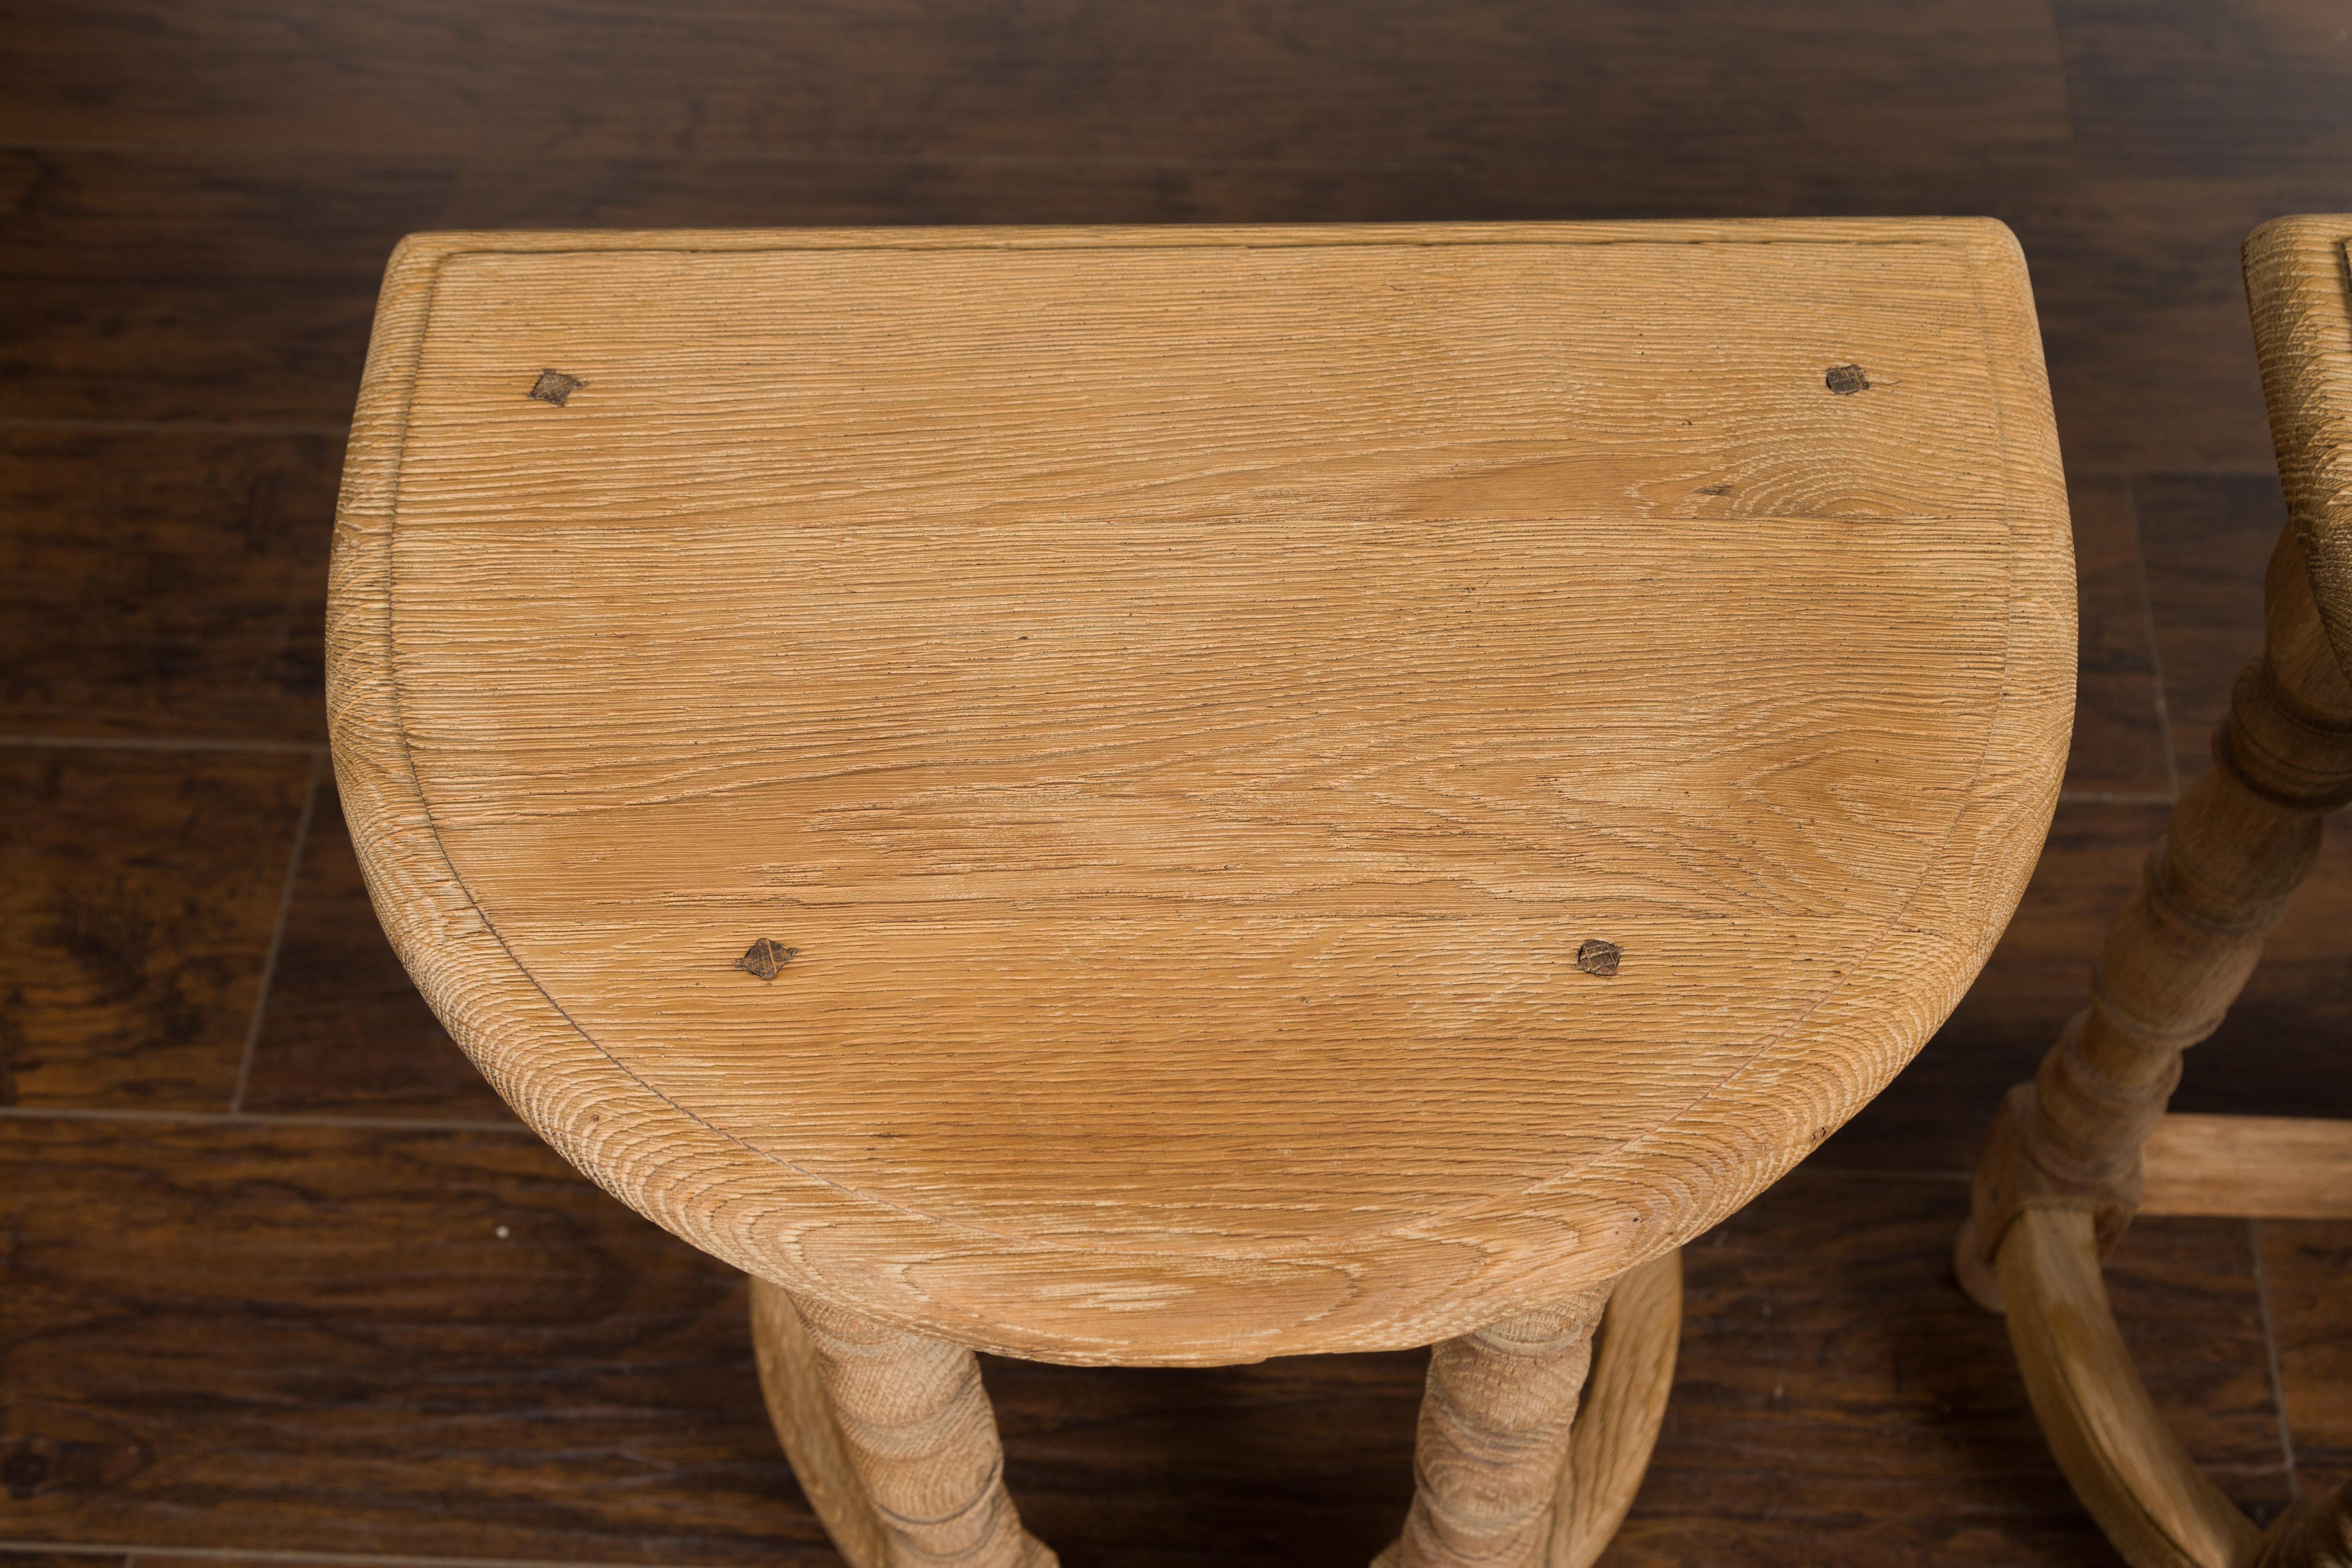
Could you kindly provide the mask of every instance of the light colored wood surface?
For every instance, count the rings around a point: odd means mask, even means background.
[[[750,1282],[753,1344],[765,1406],[804,1495],[849,1568],[888,1568],[889,1542],[884,1524],[853,1464],[808,1331],[786,1291],[754,1276]]]
[[[1570,1456],[1571,1428],[1591,1361],[1592,1339],[1611,1293],[1605,1285],[1552,1308],[1520,1316],[1433,1346],[1415,1443],[1415,1494],[1401,1538],[1376,1560],[1375,1568],[1541,1568],[1553,1537],[1555,1499]]]
[[[799,1482],[849,1568],[1056,1568],[1055,1553],[1024,1531],[1003,1483],[1001,1446],[972,1353],[818,1305],[803,1308],[781,1288],[753,1277],[751,1287],[753,1339],[765,1405]]]
[[[1496,1335],[1465,1337],[1434,1352],[1415,1463],[1421,1477],[1405,1533],[1376,1560],[1375,1568],[1406,1568],[1407,1564],[1525,1563],[1530,1568],[1589,1568],[1616,1534],[1646,1472],[1670,1393],[1681,1321],[1682,1268],[1678,1250],[1643,1265],[1612,1288],[1587,1353],[1572,1332],[1546,1346],[1511,1345],[1507,1325]],[[1554,1427],[1555,1421],[1570,1422],[1564,1443]],[[1558,1461],[1548,1482],[1542,1468]]]
[[[2293,529],[2304,544],[2330,637],[2342,664],[2352,668],[2352,287],[2347,287],[2347,268],[2352,267],[2352,214],[2290,216],[2264,225],[2250,235],[2243,247],[2244,274],[2273,437]]]
[[[1975,974],[2029,873],[2055,795],[2072,699],[2072,600],[2065,513],[2030,298],[2013,241],[1988,222],[1909,221],[1703,225],[434,236],[408,241],[391,268],[345,475],[329,637],[337,773],[378,911],[428,1000],[508,1100],[564,1154],[659,1223],[759,1276],[964,1343],[1048,1359],[1181,1363],[1432,1342],[1605,1282],[1726,1215],[1825,1137],[1911,1057]],[[794,951],[766,980],[740,962],[761,941]],[[1578,965],[1593,940],[1620,948],[1613,975]],[[560,404],[529,395],[551,369],[578,384]]]
[[[1678,1250],[1643,1265],[1613,1287],[1592,1340],[1590,1374],[1574,1406],[1565,1464],[1558,1471],[1538,1533],[1545,1568],[1590,1568],[1617,1531],[1637,1493],[1661,1426],[1673,1379],[1682,1312],[1682,1258]],[[811,1331],[783,1289],[754,1278],[751,1282],[753,1336],[765,1405],[803,1490],[851,1568],[884,1568],[891,1563],[889,1531],[855,1464]],[[1382,1554],[1382,1564],[1399,1563],[1402,1543]],[[1024,1550],[1045,1551],[1024,1537]]]
[[[1955,1251],[1961,1280],[1986,1305],[1998,1304],[1990,1261],[2016,1215],[2034,1205],[2086,1206],[2094,1213],[2102,1251],[2110,1248],[2142,1202],[2142,1150],[2181,1074],[2181,1052],[2210,1035],[2238,994],[2292,893],[2316,862],[2326,815],[2352,797],[2352,691],[2321,624],[2303,546],[2292,528],[2281,536],[2268,573],[2265,648],[2239,678],[2229,715],[2215,735],[2215,769],[2187,787],[2102,949],[2089,1006],[2067,1023],[2032,1084],[2011,1091],[1976,1171],[1971,1216]]]
[[[2292,1219],[2352,1219],[2352,1121],[2171,1113],[2158,1121],[2143,1148],[2142,1213]]]
[[[2078,1496],[2132,1568],[2243,1568],[2254,1553],[2259,1533],[2202,1472],[2155,1410],[2118,1331],[2104,1285],[2091,1214],[2085,1209],[2030,1209],[2010,1228],[1997,1259],[2011,1342],[2042,1432]]]
[[[1570,1456],[1554,1500],[1548,1568],[1591,1568],[1620,1528],[1640,1488],[1664,1418],[1673,1381],[1682,1316],[1682,1268],[1679,1250],[1643,1265],[1616,1283],[1595,1339],[1592,1365],[1571,1434]]]
[[[790,1402],[783,1425],[818,1461],[819,1486],[835,1512],[819,1512],[832,1531],[836,1513],[845,1526],[835,1534],[845,1555],[881,1549],[877,1568],[1057,1568],[1055,1554],[1024,1531],[1004,1484],[1003,1453],[974,1353],[823,1302],[789,1300],[790,1314],[755,1305],[754,1330],[771,1335],[767,1361],[782,1364],[805,1356],[807,1364],[776,1380]],[[799,1403],[811,1393],[822,1393],[821,1408]]]

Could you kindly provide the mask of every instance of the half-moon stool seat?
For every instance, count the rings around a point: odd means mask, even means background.
[[[1400,1564],[1588,1563],[1639,1484],[1672,1372],[1681,1244],[1742,1206],[1871,1099],[1945,1019],[2012,912],[2050,819],[2072,716],[2074,605],[2067,517],[2029,285],[2008,231],[1982,220],[1793,223],[428,235],[392,262],[352,439],[335,554],[330,648],[335,766],[378,912],[421,990],[498,1090],[562,1155],[651,1219],[750,1274],[770,1408],[814,1504],[852,1563],[1047,1563],[1011,1502],[971,1350],[1067,1363],[1184,1365],[1435,1344]]]

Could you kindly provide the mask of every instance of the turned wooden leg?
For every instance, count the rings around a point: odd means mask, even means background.
[[[2325,814],[2352,799],[2352,690],[2326,636],[2293,531],[2282,536],[2269,570],[2265,650],[2240,677],[2229,718],[2214,735],[2215,768],[2185,791],[2101,953],[2091,1005],[2069,1023],[2032,1083],[2011,1091],[1978,1167],[1971,1216],[1955,1253],[1960,1279],[1979,1300],[1998,1310],[2000,1289],[1993,1260],[2020,1212],[2034,1206],[2088,1208],[2102,1253],[2113,1247],[2139,1204],[2141,1149],[2179,1077],[2182,1051],[2212,1033],[2253,967],[2264,939],[2317,858]]]
[[[1553,1523],[1547,1568],[1590,1568],[1615,1535],[1638,1492],[1664,1419],[1675,1371],[1681,1321],[1683,1278],[1678,1250],[1637,1268],[1617,1280],[1594,1340],[1591,1364],[1573,1425],[1568,1465],[1555,1493]]]
[[[791,1295],[757,1279],[751,1282],[754,1337],[768,1407],[794,1469],[837,1547],[855,1568],[1055,1568],[1055,1554],[1024,1531],[1003,1480],[1002,1450],[975,1358],[971,1351],[911,1333],[851,1311]]]
[[[1604,1287],[1438,1344],[1433,1351],[1415,1450],[1416,1491],[1402,1536],[1379,1561],[1385,1568],[1538,1568],[1549,1552],[1554,1499],[1570,1446],[1572,1426],[1591,1361],[1592,1338],[1611,1292]]]
[[[2215,769],[2184,793],[2102,952],[2090,1006],[2068,1023],[2033,1082],[2010,1091],[1976,1172],[1971,1214],[1955,1248],[1958,1275],[1979,1302],[2008,1312],[2011,1339],[2045,1436],[2079,1498],[2134,1568],[2246,1568],[2331,1563],[2340,1512],[2303,1510],[2264,1538],[2204,1476],[2154,1408],[2116,1326],[2098,1267],[2142,1203],[2144,1151],[2180,1072],[2182,1050],[2210,1035],[2252,969],[2263,941],[2317,857],[2325,814],[2352,799],[2352,690],[2324,632],[2298,543],[2290,531],[2273,553],[2268,584],[2265,650],[2239,679],[2229,718],[2214,736]],[[2174,1190],[2168,1207],[2194,1201]]]
[[[2251,1568],[2352,1568],[2352,1482],[2319,1498],[2301,1502],[2290,1509],[2263,1538],[2260,1552]]]

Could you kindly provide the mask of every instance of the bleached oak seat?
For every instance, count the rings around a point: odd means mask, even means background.
[[[2072,714],[2074,611],[2066,510],[2025,268],[2007,231],[1987,221],[1892,221],[1292,228],[464,234],[413,237],[391,265],[353,432],[336,549],[330,647],[336,771],[380,915],[424,994],[508,1101],[567,1158],[660,1225],[751,1273],[771,1406],[814,1502],[852,1562],[1047,1562],[1007,1501],[970,1349],[1066,1362],[1191,1365],[1438,1342],[1402,1563],[1587,1563],[1615,1528],[1644,1466],[1674,1358],[1678,1246],[1736,1210],[1867,1101],[1946,1017],[2012,911],[2050,817]],[[1586,1416],[1570,1426],[1611,1289]]]

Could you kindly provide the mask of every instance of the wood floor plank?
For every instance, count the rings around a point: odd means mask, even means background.
[[[383,261],[402,233],[445,227],[730,226],[903,223],[1302,222],[1825,215],[1912,211],[1990,213],[2017,228],[2033,272],[2064,447],[2074,465],[2261,468],[2271,460],[2235,250],[2245,232],[2272,215],[2340,201],[2340,186],[2314,180],[2089,180],[2055,165],[2021,169],[1882,163],[1824,175],[1798,164],[1748,167],[1646,158],[1580,163],[1571,181],[1532,145],[1465,165],[989,160],[929,156],[780,160],[702,153],[532,159],[495,152],[426,155],[261,147],[40,148],[0,152],[0,175],[21,192],[0,218],[0,417],[339,422],[348,418]]]
[[[13,1263],[0,1313],[0,1462],[17,1484],[0,1503],[0,1539],[219,1549],[607,1562],[826,1562],[770,1440],[751,1377],[740,1281],[623,1211],[529,1141],[501,1135],[238,1126],[148,1128],[135,1140],[102,1124],[0,1122]],[[1997,1321],[1959,1297],[1942,1264],[1966,1193],[1957,1180],[1864,1180],[1803,1170],[1693,1250],[1684,1356],[1665,1434],[1617,1562],[2080,1563],[2094,1538],[2036,1436]],[[1408,1498],[1418,1355],[1297,1359],[1218,1372],[1107,1371],[990,1363],[1015,1496],[1068,1563],[1358,1564],[1394,1528]],[[2158,1398],[2232,1492],[2257,1508],[2284,1496],[2242,1225],[2175,1219],[2136,1227],[2113,1273],[2119,1305]]]
[[[1461,218],[1505,219],[1989,210],[2002,187],[1984,167],[1858,167],[1832,176],[1790,167],[1754,167],[1740,177],[1728,206],[1725,174],[1650,160],[1582,168],[1570,183],[1532,148],[1481,163],[1297,164],[1234,160],[998,159],[931,155],[778,158],[716,153],[531,157],[496,148],[433,154],[242,145],[0,148],[0,418],[194,419],[336,423],[349,418],[383,261],[401,235],[423,229],[573,226],[702,227],[997,223],[1367,222]]]
[[[2160,172],[2141,174],[2105,174],[2086,158],[2060,179],[2005,182],[1986,208],[2017,231],[2032,269],[2063,449],[2070,465],[2155,471],[2220,470],[2262,473],[2274,463],[2242,279],[2239,247],[2249,231],[2282,213],[2337,210],[2346,201],[2343,173],[2307,171],[2217,179]]]
[[[1689,1567],[1750,1563],[2073,1564],[2099,1560],[2100,1539],[2042,1446],[1998,1320],[1969,1304],[1948,1279],[1948,1240],[1966,1202],[1958,1181],[1858,1181],[1801,1170],[1688,1252],[1685,1325],[1673,1401],[1652,1471],[1606,1563]],[[1417,1359],[1339,1356],[1206,1373],[989,1366],[1007,1431],[1008,1477],[1027,1521],[1073,1564],[1354,1564],[1392,1531],[1406,1498]],[[2284,1471],[2251,1307],[2254,1288],[2242,1225],[2164,1221],[2136,1232],[2116,1267],[2114,1285],[2158,1396],[2237,1498],[2263,1510],[2284,1504]]]
[[[187,1553],[141,1550],[128,1559],[124,1568],[589,1568],[582,1565],[541,1560],[471,1561],[417,1557],[408,1558],[371,1555],[356,1562],[351,1557],[310,1557],[273,1553],[248,1555],[213,1552]],[[0,1568],[16,1568],[13,1560],[0,1554]],[[90,1568],[90,1558],[78,1558],[70,1560]]]
[[[2127,478],[2115,475],[2076,476],[2067,483],[2075,548],[2079,624],[2077,701],[2064,786],[2071,793],[2168,796],[2174,787],[2144,578]]]
[[[142,1550],[126,1560],[124,1568],[461,1568],[447,1559],[370,1556],[356,1563],[350,1557],[307,1557],[270,1553],[251,1556],[218,1553],[184,1554]],[[524,1560],[498,1564],[462,1563],[462,1568],[575,1568],[572,1564]],[[17,1568],[14,1559],[0,1554],[0,1568]],[[91,1568],[91,1559],[79,1556],[68,1561]],[[101,1559],[110,1566],[113,1559]]]
[[[0,418],[239,421],[338,426],[349,421],[383,260],[402,233],[432,225],[448,209],[450,170],[378,156],[326,160],[241,150],[220,155],[16,146],[0,155]]]
[[[228,1109],[281,904],[285,879],[315,760],[310,755],[0,747],[0,1105],[144,1110]]]
[[[1605,1562],[1617,1565],[1776,1563],[2079,1563],[2104,1560],[2098,1537],[2042,1444],[1998,1319],[1969,1304],[1948,1279],[1948,1239],[1967,1200],[1960,1183],[1860,1181],[1800,1171],[1686,1254],[1689,1289],[1682,1360],[1660,1449],[1623,1532]],[[2136,1355],[2186,1440],[2242,1503],[2274,1510],[2285,1500],[2283,1467],[2260,1357],[2251,1267],[2242,1224],[2158,1222],[2132,1233],[2110,1276]]]
[[[0,1310],[0,1468],[17,1483],[0,1500],[0,1539],[388,1555],[709,1564],[832,1562],[769,1432],[753,1373],[740,1278],[634,1216],[532,1141],[507,1135],[213,1125],[117,1124],[0,1121],[0,1200],[11,1249]]]
[[[2265,1362],[2262,1288],[2256,1277],[2256,1237],[2244,1220],[2210,1217],[2141,1216],[2106,1263],[2104,1275],[2124,1338],[2158,1409],[2228,1498],[2265,1525],[2293,1500],[2284,1446],[2279,1437],[2279,1406]]]
[[[1828,0],[1802,7],[1759,7],[1731,0],[1591,0],[1567,6],[1486,2],[1437,10],[1402,0],[1294,0],[1178,8],[1087,5],[1080,0],[930,0],[883,8],[840,0],[684,0],[660,7],[530,4],[491,8],[433,0],[378,11],[313,0],[248,0],[195,14],[153,0],[22,11],[0,38],[0,140],[93,142],[215,140],[421,152],[661,153],[1264,161],[1354,164],[1474,163],[1511,153],[1565,170],[1621,158],[1839,174],[1891,159],[1966,166],[2048,155],[2069,133],[2056,36],[2044,0],[1936,0],[1903,8]]]
[[[325,572],[341,455],[335,437],[144,431],[51,431],[0,428],[0,736],[139,737],[323,743],[322,653]]]
[[[2344,1070],[2345,1040],[2352,1036],[2352,951],[2347,951],[2346,933],[2352,931],[2352,821],[2340,815],[2330,820],[2318,867],[2293,899],[2250,981],[2213,1037],[2189,1052],[2173,1105],[2179,1110],[2210,1113],[2352,1118],[2352,1075]]]
[[[2352,1221],[2263,1221],[2260,1226],[2263,1269],[2277,1351],[2282,1394],[2299,1489],[2309,1495],[2352,1479],[2352,1336],[2347,1333],[2347,1300],[2352,1300]]]
[[[2263,633],[2263,584],[2271,552],[2287,520],[2283,491],[2273,472],[2259,471],[2241,475],[2163,473],[2139,476],[2134,486],[2165,693],[2178,766],[2185,783],[2210,770],[2210,732],[2226,715],[2237,675],[2260,650]]]
[[[2352,160],[2352,17],[2330,0],[2058,0],[2055,6],[2079,138],[2085,155],[2118,170],[2158,170],[2223,176],[2256,176],[2295,166],[2339,172]]]
[[[1213,1563],[1360,1568],[1397,1536],[1412,1493],[1412,1453],[1428,1355],[1425,1352],[1276,1359],[1252,1366],[1205,1370],[1066,1368],[988,1358],[983,1370],[1005,1438],[1008,1480],[1027,1527],[1056,1549],[1067,1568],[1116,1564],[1151,1568]]]
[[[483,1121],[512,1127],[516,1121],[437,1022],[394,955],[373,913],[333,786],[322,786],[300,858],[268,1002],[246,1080],[243,1107],[247,1112]]]

